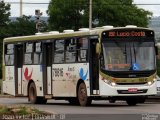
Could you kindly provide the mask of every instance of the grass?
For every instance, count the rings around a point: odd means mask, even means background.
[[[0,95],[1,93],[1,89],[2,83],[2,79],[0,79]]]
[[[40,111],[37,109],[31,107],[25,106],[10,106],[0,105],[0,120],[11,120],[9,119],[16,120],[27,120],[36,119],[34,120],[41,118],[39,119],[43,119],[48,116],[53,116],[53,114],[47,112],[41,111]]]
[[[27,106],[21,106],[23,105],[19,106],[21,105],[17,106],[14,106],[0,105],[0,116],[5,115],[14,115],[12,116],[19,115],[27,115],[31,117],[33,113],[34,114],[44,115],[48,115],[50,114],[39,110],[38,109]]]
[[[21,115],[26,115],[33,110],[27,110],[27,108],[23,106],[21,106],[17,109],[16,114]]]
[[[10,109],[5,106],[0,106],[0,115],[8,113],[10,113]]]
[[[16,112],[16,114],[21,115],[34,114],[43,114],[43,112],[38,110],[38,109],[33,108],[24,106],[22,106],[18,107],[18,110]]]

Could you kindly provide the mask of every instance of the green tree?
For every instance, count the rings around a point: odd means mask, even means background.
[[[11,21],[8,26],[8,35],[9,37],[18,36],[32,35],[36,33],[36,24],[34,20],[31,20],[31,16],[27,16],[23,15],[22,17],[17,17],[15,21]]]
[[[83,13],[80,12],[86,11],[86,7],[88,9],[86,4],[86,0],[59,0],[61,1],[57,0],[51,0],[51,1],[48,8],[48,13],[50,17],[49,18],[49,27],[54,30],[61,29],[59,30],[68,29],[78,29],[81,24],[81,18],[83,17]]]
[[[3,0],[1,0],[0,3],[0,79],[2,76],[2,53],[3,43],[3,39],[5,36],[5,32],[7,32],[6,27],[8,25],[9,21],[10,11],[9,13],[10,9],[10,5],[9,4],[5,4]]]
[[[149,18],[151,17],[152,13],[143,9],[138,8],[136,5],[132,4],[133,0],[111,0],[107,1],[103,0],[92,0],[94,1],[93,12],[93,20],[95,16],[96,17],[100,20],[100,25],[107,25],[122,26],[131,25],[135,25],[143,27],[147,27],[147,26],[149,22]]]
[[[3,0],[1,1],[0,2],[0,28],[3,27],[5,27],[9,21],[10,11],[9,13],[10,8],[10,5],[9,4],[5,4]]]
[[[8,25],[7,27],[7,31],[6,36],[9,37],[20,36],[33,35],[37,32],[36,25],[35,19],[34,21],[32,18],[32,16],[27,16],[23,15],[22,17],[17,17],[15,21],[11,21]],[[46,25],[45,21],[41,20],[41,32],[43,32],[47,30],[47,23]]]
[[[9,18],[10,14],[9,10],[10,12],[10,4],[5,4],[3,0],[1,0],[0,3],[0,39],[1,45],[3,41],[2,41],[5,36],[6,32],[6,27],[10,21]]]
[[[36,22],[32,19],[31,19],[32,17],[31,16],[27,16],[23,15],[22,17],[17,17],[15,21],[9,21],[9,15],[7,20],[6,18],[6,20],[7,22],[4,21],[3,27],[0,27],[0,35],[1,33],[0,41],[1,39],[0,44],[0,53],[2,56],[3,41],[4,38],[9,37],[24,36],[29,35],[33,35],[37,32],[36,27]],[[43,21],[41,19],[41,29],[42,27],[41,32],[48,30],[47,29],[47,24]],[[2,61],[2,57],[1,55],[0,58],[0,79],[1,77],[1,72],[2,74],[1,70],[3,69],[1,69],[2,63],[1,65]]]
[[[93,20],[97,19],[98,21],[99,19],[99,25],[97,26],[109,25],[118,26],[135,25],[143,27],[147,27],[149,20],[152,15],[152,13],[143,9],[138,8],[136,5],[132,4],[133,0],[93,0]],[[88,1],[84,0],[57,0],[51,0],[48,9],[49,21],[49,25],[50,29],[55,30],[72,29],[76,30],[79,28],[84,27],[88,27],[89,5],[89,0]]]

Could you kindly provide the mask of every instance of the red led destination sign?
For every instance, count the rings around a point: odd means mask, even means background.
[[[109,31],[108,33],[108,37],[145,37],[146,35],[144,31]]]

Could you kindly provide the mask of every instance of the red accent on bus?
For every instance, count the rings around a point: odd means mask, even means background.
[[[25,68],[24,76],[26,80],[31,80],[33,69],[32,70],[29,76],[28,73],[28,67]]]

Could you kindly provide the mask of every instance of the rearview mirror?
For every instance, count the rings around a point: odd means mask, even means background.
[[[155,46],[155,52],[157,56],[158,54],[158,46]]]
[[[96,43],[96,54],[98,54],[99,56],[100,52],[100,44],[98,43]]]

